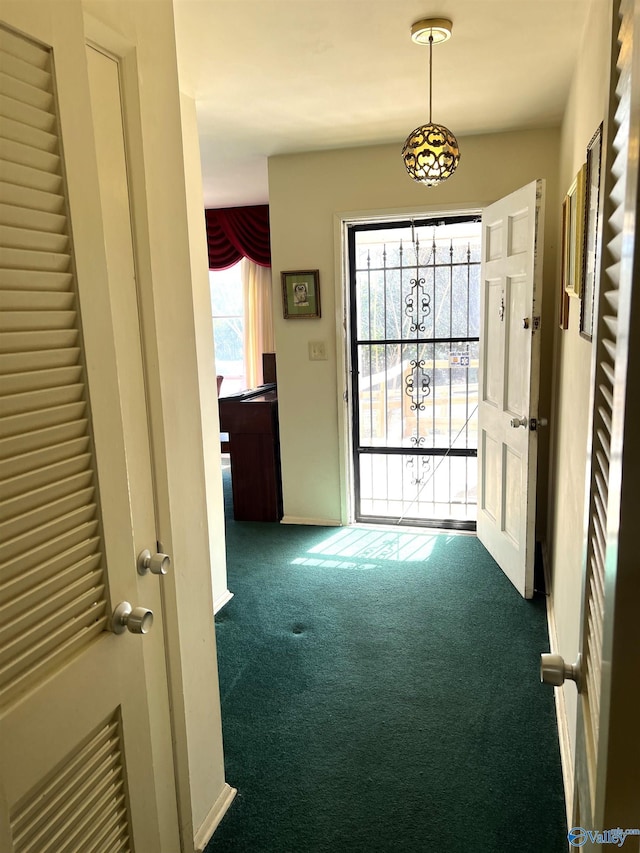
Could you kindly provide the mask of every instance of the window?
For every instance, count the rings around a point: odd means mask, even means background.
[[[242,390],[246,387],[246,373],[244,361],[244,319],[243,286],[239,262],[227,270],[210,270],[209,274],[214,336],[216,373],[225,377],[220,392],[224,397]]]

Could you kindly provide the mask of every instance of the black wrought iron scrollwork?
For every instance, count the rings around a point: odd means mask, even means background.
[[[406,458],[405,466],[411,473],[410,485],[421,485],[424,481],[425,476],[429,473],[431,463],[429,457],[425,456],[420,457],[420,462],[419,471],[416,471],[416,462],[415,457],[411,456]]]
[[[423,411],[425,408],[423,400],[431,394],[431,376],[424,370],[425,360],[413,360],[410,362],[411,370],[407,375],[405,379],[405,393],[412,399],[412,403],[410,407],[411,411]]]
[[[425,320],[429,315],[431,311],[430,302],[430,296],[425,289],[425,279],[421,277],[410,280],[411,291],[405,298],[405,313],[411,320],[410,332],[424,332],[426,328]]]
[[[411,443],[414,447],[420,447],[425,441],[425,436],[413,436],[409,438]]]

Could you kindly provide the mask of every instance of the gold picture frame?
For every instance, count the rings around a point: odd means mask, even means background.
[[[283,302],[283,319],[312,319],[321,317],[320,307],[319,270],[304,270],[302,271],[285,271],[281,272]]]
[[[567,265],[566,261],[567,257],[568,225],[567,221],[569,213],[569,200],[566,196],[562,205],[561,257],[562,259],[562,268],[560,286],[559,327],[563,330],[567,330],[569,326],[569,314],[570,300],[566,285]]]
[[[581,295],[580,336],[592,341],[595,301],[598,289],[597,275],[598,271],[599,243],[598,239],[599,223],[599,206],[603,126],[601,123],[588,144],[585,187],[585,228],[583,266],[583,286]]]
[[[586,162],[578,172],[567,193],[563,206],[563,271],[562,278],[564,285],[564,289],[569,296],[580,298],[582,292],[585,219]]]

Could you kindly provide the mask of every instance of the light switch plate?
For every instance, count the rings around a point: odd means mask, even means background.
[[[315,361],[320,360],[327,360],[326,345],[324,341],[310,341],[308,344],[309,360]]]

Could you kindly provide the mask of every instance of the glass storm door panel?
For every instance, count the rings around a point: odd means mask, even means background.
[[[359,225],[349,227],[351,303],[351,359],[353,390],[353,458],[356,519],[362,521],[391,521],[472,529],[475,525],[477,479],[476,475],[480,283],[480,222],[467,216],[441,220]]]

